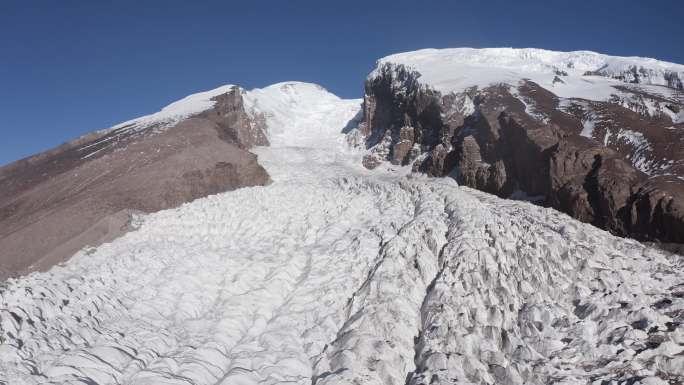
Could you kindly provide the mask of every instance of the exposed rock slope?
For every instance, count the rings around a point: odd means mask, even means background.
[[[562,53],[531,49],[453,49],[449,50],[425,50],[390,56],[381,60],[365,82],[364,119],[357,132],[371,152],[364,160],[366,167],[375,167],[382,161],[406,165],[434,176],[452,175],[460,183],[504,197],[525,198],[553,207],[618,234],[649,240],[684,243],[684,93],[681,81],[684,76],[684,66],[649,59],[612,57],[589,52]]]
[[[44,269],[64,260],[86,245],[94,246],[125,233],[134,212],[152,212],[177,206],[194,199],[244,186],[261,185],[269,183],[269,176],[257,162],[256,156],[246,151],[254,145],[268,144],[259,116],[250,117],[243,104],[243,90],[234,86],[225,86],[212,91],[193,95],[170,105],[158,113],[123,123],[112,128],[88,135],[54,149],[0,168],[0,279],[38,269]]]

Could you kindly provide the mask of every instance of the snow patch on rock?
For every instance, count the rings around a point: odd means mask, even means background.
[[[627,156],[635,167],[648,175],[652,174],[654,170],[654,162],[647,159],[645,155],[651,150],[650,144],[642,133],[624,129],[620,129],[616,135],[616,141],[623,141],[633,146],[634,150],[632,153]]]

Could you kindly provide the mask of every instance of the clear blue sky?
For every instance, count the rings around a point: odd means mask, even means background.
[[[4,0],[0,2],[0,165],[58,145],[85,133],[152,112],[185,95],[231,82],[251,89],[286,80],[312,81],[343,97],[361,97],[364,77],[372,68],[376,59],[392,53],[423,48],[512,46],[567,50],[587,49],[615,55],[637,55],[684,63],[684,0],[524,1],[295,1],[69,1]]]

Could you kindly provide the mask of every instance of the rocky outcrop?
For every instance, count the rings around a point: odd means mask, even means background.
[[[136,127],[133,123],[83,137],[54,149],[0,168],[0,278],[45,269],[64,260],[86,245],[95,246],[127,231],[133,214],[138,212],[148,213],[177,206],[195,199],[245,186],[264,185],[270,182],[268,174],[258,163],[255,155],[247,151],[252,145],[268,145],[262,122],[247,115],[239,87],[234,88],[213,97],[214,107],[163,128],[159,122],[145,127]]]
[[[667,127],[679,124],[665,115],[651,116],[641,114],[615,101],[590,102],[574,98],[571,104],[531,81],[522,81],[517,87],[501,84],[481,89],[473,87],[462,92],[443,95],[418,81],[420,74],[399,64],[385,63],[365,82],[364,119],[358,131],[365,136],[369,152],[363,162],[368,168],[376,167],[384,161],[399,165],[412,165],[413,169],[434,176],[451,176],[461,184],[504,197],[524,198],[562,211],[576,218],[623,236],[630,236],[638,239],[680,243],[684,242],[684,179],[677,167],[684,158],[680,147],[671,143],[681,143],[680,133]],[[598,122],[592,125],[594,137],[585,134],[589,114]],[[648,146],[639,143],[627,134],[648,137]],[[656,95],[634,95],[645,100],[656,100]],[[664,170],[668,164],[667,173],[648,172],[654,170]],[[642,159],[654,159],[650,164]],[[596,139],[606,137],[604,143]]]
[[[227,142],[235,144],[242,148],[249,148],[255,146],[261,146],[269,144],[266,134],[266,128],[264,118],[258,116],[255,118],[249,116],[245,110],[244,101],[242,97],[242,90],[238,87],[233,87],[230,91],[219,95],[211,99],[215,101],[214,107],[201,113],[198,117],[206,119],[214,123],[221,139]]]

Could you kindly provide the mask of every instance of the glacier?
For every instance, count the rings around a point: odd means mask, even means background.
[[[553,210],[518,201],[505,200],[458,185],[454,180],[413,175],[408,168],[385,165],[369,171],[360,165],[364,151],[350,146],[344,132],[359,115],[361,100],[342,100],[316,85],[290,82],[245,92],[245,102],[253,115],[266,120],[271,146],[253,150],[274,181],[270,186],[245,188],[196,200],[180,207],[140,217],[135,230],[110,243],[82,251],[62,265],[3,283],[0,292],[0,382],[10,384],[317,384],[673,384],[684,377],[684,279],[682,257],[611,235]]]

